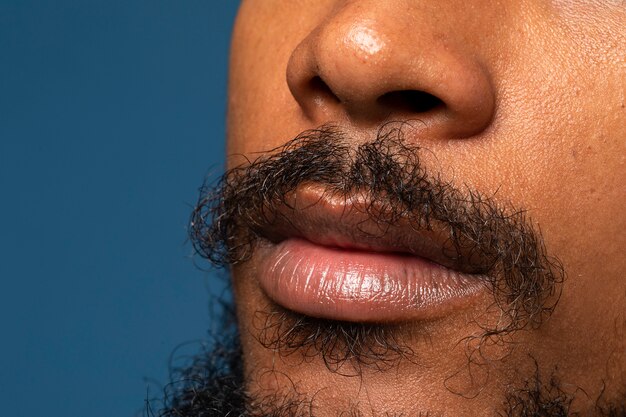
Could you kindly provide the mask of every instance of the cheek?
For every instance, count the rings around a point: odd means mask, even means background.
[[[608,360],[607,352],[624,352],[623,328],[619,337],[615,331],[626,322],[626,283],[624,279],[626,235],[623,231],[626,226],[626,188],[624,184],[626,145],[626,115],[624,107],[625,79],[623,69],[612,60],[613,52],[604,52],[605,42],[596,41],[595,48],[590,47],[589,35],[568,27],[560,34],[555,32],[554,45],[537,49],[538,66],[518,77],[517,86],[536,85],[536,91],[511,91],[511,95],[522,97],[505,111],[511,112],[503,119],[518,144],[509,144],[510,151],[515,153],[508,168],[504,169],[511,187],[502,190],[503,195],[510,195],[529,211],[529,215],[543,233],[548,251],[563,263],[567,276],[560,302],[551,319],[539,334],[538,345],[547,352],[556,352],[555,359],[563,362],[564,368],[581,370],[580,381],[589,377],[588,369],[605,369]],[[604,344],[581,344],[581,335],[590,340],[603,340]],[[616,50],[626,51],[626,41],[622,39]],[[501,152],[501,161],[506,160],[506,154]],[[614,35],[605,39],[617,40]]]

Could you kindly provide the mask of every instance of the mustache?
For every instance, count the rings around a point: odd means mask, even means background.
[[[285,220],[285,208],[293,207],[289,197],[298,187],[308,184],[323,186],[329,196],[351,199],[358,195],[368,202],[359,208],[369,224],[376,224],[381,236],[401,222],[415,232],[430,231],[444,236],[442,259],[449,259],[444,264],[475,273],[492,292],[495,306],[501,313],[497,325],[484,328],[483,340],[495,335],[504,335],[527,327],[536,328],[555,309],[566,273],[558,259],[548,255],[540,231],[534,229],[526,211],[497,201],[466,185],[458,187],[425,167],[419,158],[426,150],[405,140],[405,130],[411,126],[408,122],[395,122],[381,126],[374,140],[356,145],[340,128],[330,125],[306,131],[284,145],[261,154],[258,158],[228,170],[214,185],[204,185],[190,221],[190,238],[197,253],[217,267],[227,267],[245,262],[253,255],[256,244],[269,240],[262,232]],[[297,347],[332,346],[323,353],[337,367],[342,358],[364,362],[380,360],[366,345],[372,333],[375,341],[382,342],[383,352],[392,352],[397,357],[405,357],[408,349],[385,336],[381,326],[349,323],[332,326],[314,318],[286,318],[280,326],[273,321],[260,331],[265,344],[278,351],[293,352]],[[277,317],[272,310],[268,317]]]

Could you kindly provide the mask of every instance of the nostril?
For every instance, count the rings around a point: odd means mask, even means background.
[[[402,113],[423,113],[428,112],[437,108],[445,106],[444,102],[435,96],[426,92],[417,90],[402,90],[400,91],[393,91],[380,96],[377,101],[381,105],[395,112]]]
[[[335,102],[340,102],[340,100],[333,92],[326,82],[324,82],[322,78],[318,76],[314,76],[309,82],[309,87],[312,92],[319,98],[326,100],[331,100]]]

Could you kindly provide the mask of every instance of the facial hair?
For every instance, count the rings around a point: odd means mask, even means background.
[[[272,226],[281,216],[280,209],[289,206],[288,196],[301,186],[311,184],[322,186],[330,196],[348,199],[355,195],[364,196],[368,202],[362,213],[383,233],[392,225],[402,221],[416,231],[436,229],[447,237],[442,256],[476,273],[492,291],[494,302],[508,320],[501,320],[498,328],[489,329],[488,335],[511,332],[529,326],[538,327],[555,306],[565,274],[559,260],[548,254],[539,231],[534,228],[524,209],[511,207],[469,186],[458,187],[434,173],[429,172],[419,158],[425,150],[405,140],[405,130],[411,125],[399,122],[383,125],[373,141],[357,145],[339,129],[329,126],[305,132],[281,147],[270,151],[253,161],[229,170],[214,187],[203,187],[199,201],[192,215],[190,237],[198,254],[217,266],[232,266],[248,260],[263,237],[258,231]]]
[[[224,312],[223,323],[228,323],[227,328],[223,328],[212,335],[213,345],[199,354],[186,366],[173,370],[171,382],[165,387],[163,400],[149,400],[144,414],[148,417],[315,417],[315,406],[312,399],[290,395],[274,395],[261,398],[251,398],[246,391],[242,366],[242,354],[232,311],[228,309]],[[546,379],[537,371],[519,386],[505,393],[505,407],[501,410],[494,410],[493,417],[564,417],[571,416],[626,417],[626,397],[609,402],[598,399],[592,410],[588,414],[570,413],[571,405],[575,397],[565,393],[557,375],[549,375]],[[340,413],[341,417],[359,417],[363,415],[357,408]],[[382,415],[407,417],[416,415],[390,410]],[[419,416],[429,416],[428,411],[423,411]]]
[[[357,145],[340,130],[331,126],[305,132],[283,146],[269,151],[257,159],[230,170],[213,186],[204,186],[191,220],[190,235],[196,251],[214,265],[227,267],[247,262],[254,253],[255,247],[264,237],[257,232],[275,221],[281,207],[288,203],[286,196],[304,184],[312,183],[323,186],[333,196],[365,195],[371,203],[364,212],[384,230],[386,226],[402,219],[418,230],[438,229],[447,231],[450,258],[468,264],[484,278],[493,295],[494,303],[506,318],[497,327],[486,328],[483,337],[508,334],[527,327],[537,328],[556,306],[565,274],[559,261],[547,253],[541,234],[533,227],[524,210],[511,207],[468,186],[458,187],[426,169],[419,159],[423,149],[407,142],[403,135],[408,123],[383,125],[374,141]],[[264,398],[250,398],[246,390],[241,365],[241,354],[235,330],[230,340],[201,355],[188,368],[179,371],[179,381],[171,386],[159,416],[313,416],[315,408],[310,399],[278,394]],[[358,323],[345,323],[307,317],[276,307],[258,313],[265,319],[257,339],[265,346],[286,355],[296,352],[306,355],[321,357],[330,371],[343,372],[346,362],[351,363],[357,375],[361,366],[374,366],[382,370],[414,352],[388,327]],[[508,408],[499,415],[514,416],[567,416],[573,399],[562,392],[556,379],[550,378],[546,381],[538,374],[529,377],[522,387],[506,393]],[[598,409],[601,415],[623,416],[624,406]],[[357,409],[341,414],[359,416]]]

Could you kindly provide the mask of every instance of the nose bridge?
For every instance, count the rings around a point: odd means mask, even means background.
[[[287,80],[292,93],[306,114],[317,121],[346,117],[353,123],[375,123],[387,119],[419,119],[427,125],[432,136],[461,137],[472,136],[486,127],[492,118],[494,109],[494,94],[489,75],[476,52],[476,43],[467,42],[467,33],[479,30],[479,11],[473,19],[462,16],[468,13],[443,2],[420,2],[367,0],[341,2],[294,50],[287,69]],[[429,5],[420,8],[416,7],[417,3]]]

